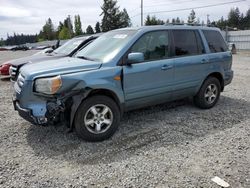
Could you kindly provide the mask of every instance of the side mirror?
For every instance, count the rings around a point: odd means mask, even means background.
[[[136,52],[132,52],[134,53],[129,53],[128,55],[128,59],[127,64],[129,65],[142,62],[144,61],[144,54],[142,53]]]

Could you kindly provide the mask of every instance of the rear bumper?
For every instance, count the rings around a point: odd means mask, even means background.
[[[231,69],[229,72],[228,70],[225,74],[224,85],[225,86],[231,83],[234,75],[234,73]]]

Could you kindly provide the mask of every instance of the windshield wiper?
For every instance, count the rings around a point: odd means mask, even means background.
[[[78,58],[91,61],[95,61],[95,60],[85,56],[75,56]]]

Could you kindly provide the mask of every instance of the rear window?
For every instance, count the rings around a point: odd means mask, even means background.
[[[175,55],[178,56],[179,56],[198,55],[204,53],[204,49],[199,35],[196,31],[192,30],[173,30],[174,43],[175,49]]]
[[[208,43],[209,49],[210,47],[210,52],[213,53],[224,52],[228,50],[227,46],[221,34],[217,31],[212,31],[204,30],[203,33]]]

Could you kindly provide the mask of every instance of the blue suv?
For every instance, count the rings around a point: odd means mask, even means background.
[[[190,26],[148,26],[146,27],[121,29],[107,32],[80,51],[73,57],[66,57],[61,59],[48,61],[44,67],[44,63],[28,64],[22,67],[16,83],[14,84],[15,92],[13,99],[14,107],[23,118],[35,124],[53,124],[61,122],[67,123],[71,131],[75,129],[76,133],[82,138],[89,141],[100,141],[111,137],[117,129],[123,112],[151,105],[193,96],[195,105],[203,109],[209,109],[216,104],[224,87],[230,83],[233,77],[232,64],[232,56],[218,28]]]

